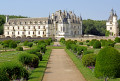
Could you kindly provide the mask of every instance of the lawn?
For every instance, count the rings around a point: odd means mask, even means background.
[[[39,62],[39,67],[33,70],[30,76],[28,81],[42,81],[46,67],[48,62],[51,51],[51,49],[47,49],[46,53],[43,55],[43,60]]]

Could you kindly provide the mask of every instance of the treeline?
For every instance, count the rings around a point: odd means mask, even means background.
[[[94,20],[89,19],[87,20],[83,20],[83,34],[90,34],[94,35],[103,36],[105,35],[106,25],[106,21],[102,20],[101,21],[99,20],[100,21]]]
[[[0,35],[4,34],[3,33],[3,28],[5,21],[5,15],[0,15]],[[12,15],[8,17],[11,19],[12,18],[27,18],[23,16],[16,16]]]
[[[105,36],[106,30],[106,21],[104,20],[93,20],[89,19],[87,20],[83,20],[83,34],[90,34],[100,36]],[[120,29],[120,18],[118,21],[118,26],[119,28]],[[120,33],[120,31],[119,29],[119,31]]]

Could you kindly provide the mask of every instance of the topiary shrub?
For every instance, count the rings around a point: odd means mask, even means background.
[[[94,50],[87,50],[86,51],[85,50],[83,54],[85,55],[88,54],[93,54],[94,52]]]
[[[83,42],[79,42],[79,45],[83,45]]]
[[[113,78],[120,77],[120,54],[117,50],[112,47],[106,47],[102,49],[101,49],[97,56],[96,60],[95,71],[95,76],[99,78],[100,77],[105,78],[106,81],[107,77],[109,78]]]
[[[114,41],[117,43],[120,43],[120,38],[118,37],[116,37]]]
[[[82,58],[82,61],[83,65],[87,67],[88,66],[95,66],[96,60],[96,54],[86,54],[88,55],[84,55]]]
[[[33,44],[34,43],[30,42],[26,45],[31,48],[33,45]]]
[[[12,48],[16,48],[17,47],[17,43],[15,41],[11,41],[9,44],[9,47]]]
[[[90,46],[93,46],[96,40],[97,39],[93,39],[89,42]]]
[[[0,70],[0,81],[10,81],[10,80],[6,74],[6,72],[1,69]]]
[[[101,44],[100,41],[95,41],[94,46],[93,44],[93,48],[101,48]]]
[[[27,46],[29,42],[28,41],[24,41],[23,45],[24,43],[24,46]]]
[[[19,61],[24,65],[26,65],[30,67],[34,67],[34,68],[38,67],[39,61],[38,55],[37,57],[35,54],[24,53],[26,54],[20,54],[19,57]]]
[[[17,46],[16,51],[23,51],[23,47],[18,47]]]
[[[21,79],[21,78],[24,78],[24,79],[28,80],[29,74],[28,71],[20,63],[16,63],[16,62],[5,62],[5,63],[1,64],[0,68],[1,67],[1,71],[6,74],[6,76],[5,75],[3,77],[6,77],[7,80],[1,80],[1,81],[7,81],[8,80],[9,81],[9,80],[14,80],[14,79]],[[1,75],[0,75],[1,76]],[[7,76],[7,77],[6,76]],[[9,78],[9,79],[8,79]]]
[[[40,50],[41,53],[45,53],[46,51],[46,44],[42,44],[37,46]]]
[[[83,52],[87,50],[87,47],[83,46],[78,46],[77,49],[77,54],[79,55],[83,54]]]
[[[38,56],[40,61],[42,61],[42,54],[39,52],[37,52],[34,54]]]
[[[86,43],[89,43],[89,40],[86,40]]]

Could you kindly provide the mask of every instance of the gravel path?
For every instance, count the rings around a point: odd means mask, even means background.
[[[53,49],[48,63],[47,68],[44,75],[43,80],[44,81],[86,81],[75,65],[68,55],[66,53],[64,49]]]

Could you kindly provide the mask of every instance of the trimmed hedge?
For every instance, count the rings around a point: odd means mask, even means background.
[[[16,51],[23,51],[23,47],[18,47],[17,46]]]
[[[15,41],[11,41],[9,44],[9,47],[12,48],[16,48],[17,47],[17,43]]]
[[[95,66],[96,60],[96,54],[86,54],[88,55],[84,55],[82,58],[82,62],[84,66]]]
[[[117,43],[120,43],[120,38],[118,37],[116,37],[114,41]]]
[[[5,63],[0,65],[0,72],[4,72],[3,73],[1,76],[0,74],[0,81],[8,81],[11,80],[25,78],[23,79],[28,80],[29,74],[27,70],[19,63],[13,62],[5,62]],[[5,73],[6,74],[4,74],[4,73]],[[1,80],[1,79],[2,79],[3,80]]]
[[[38,67],[39,61],[38,55],[37,57],[35,54],[24,53],[26,54],[20,54],[19,57],[19,61],[24,65],[26,65],[30,67],[34,67],[34,68]]]
[[[106,47],[102,49],[101,49],[97,56],[95,68],[95,75],[96,77],[100,77],[107,78],[108,77],[109,78],[113,78],[120,77],[120,54],[115,48],[108,46],[110,47]]]
[[[30,41],[24,41],[24,46],[27,46],[29,42]]]
[[[83,45],[83,42],[79,42],[79,45]]]
[[[93,48],[101,48],[101,45],[100,41],[95,41],[94,45],[93,43]]]

